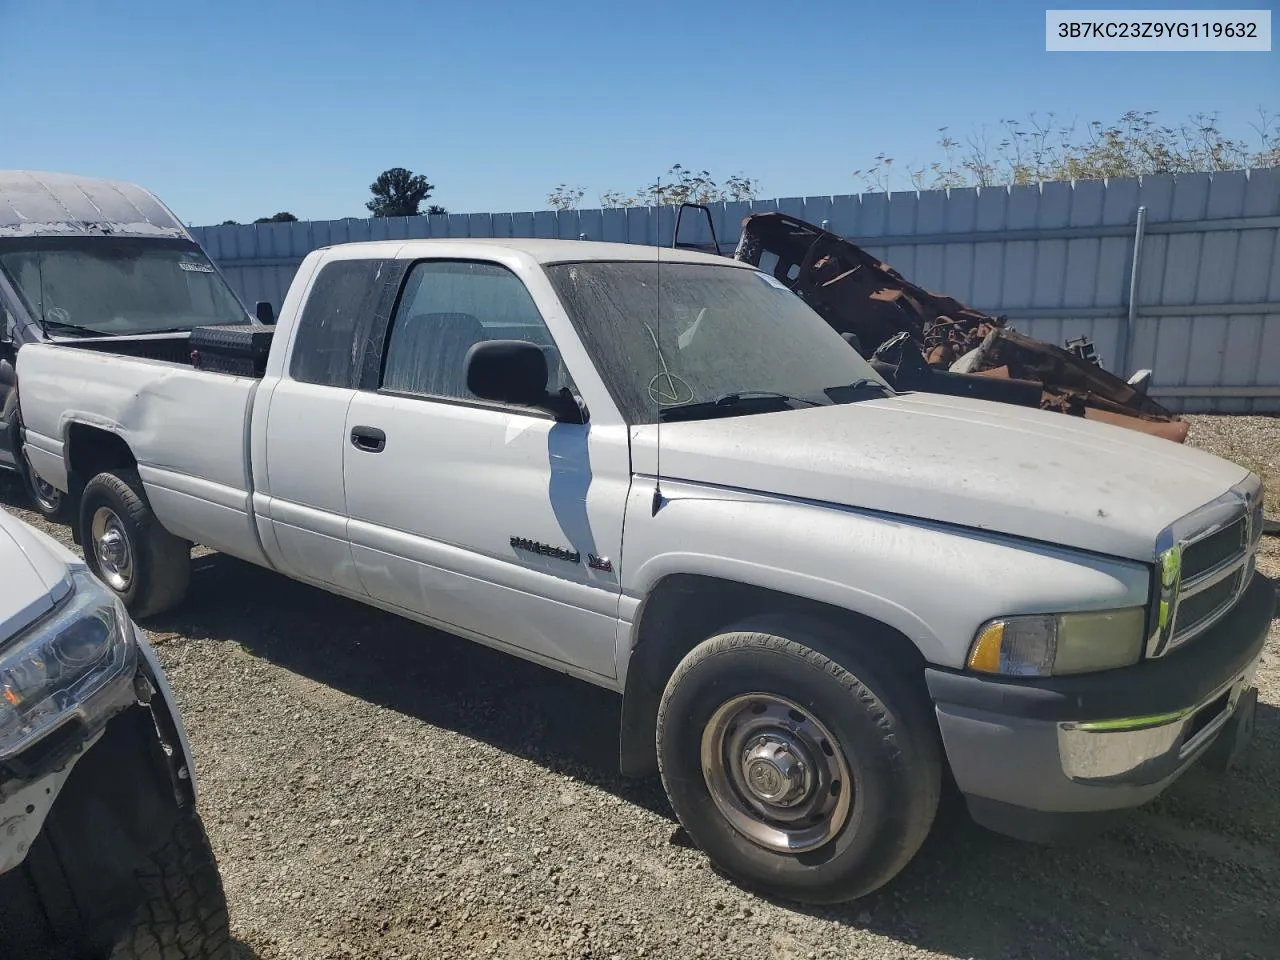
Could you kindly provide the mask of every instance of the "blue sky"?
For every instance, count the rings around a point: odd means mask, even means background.
[[[852,174],[881,150],[903,161],[935,159],[938,126],[962,134],[1034,111],[1080,120],[1111,119],[1127,109],[1157,109],[1165,121],[1216,110],[1228,135],[1245,136],[1259,104],[1280,112],[1280,53],[1045,53],[1044,4],[812,1],[649,0],[639,5],[579,0],[445,4],[427,0],[158,2],[154,0],[0,0],[0,167],[66,171],[134,180],[155,191],[186,221],[199,225],[290,210],[305,220],[364,215],[369,183],[388,166],[424,171],[438,188],[431,199],[454,212],[543,210],[547,191],[564,181],[588,187],[585,207],[607,188],[634,191],[677,162],[723,177],[740,171],[758,179],[763,197],[852,193],[864,187]]]

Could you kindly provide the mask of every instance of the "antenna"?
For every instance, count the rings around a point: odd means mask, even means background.
[[[662,195],[660,177],[656,183],[658,205],[655,210],[655,231],[654,244],[656,256],[655,265],[655,333],[654,337],[657,357],[658,378],[662,375],[665,366],[661,348],[660,328],[661,306],[661,284],[660,280],[661,262],[661,241],[658,231],[660,220]],[[655,485],[650,515],[655,517],[662,503],[660,458],[661,454],[661,443],[660,439],[662,415],[661,402],[662,392],[660,388],[653,391],[656,410],[655,419]]]

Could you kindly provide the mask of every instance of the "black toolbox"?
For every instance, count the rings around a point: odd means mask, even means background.
[[[264,374],[270,346],[275,327],[244,324],[240,325],[215,325],[192,328],[188,342],[192,366],[197,369],[246,377],[261,378]]]

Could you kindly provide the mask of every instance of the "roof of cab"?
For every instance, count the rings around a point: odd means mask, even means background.
[[[406,258],[436,256],[482,256],[487,252],[501,252],[523,256],[542,264],[588,261],[654,261],[660,258],[663,263],[680,262],[735,266],[751,270],[750,265],[729,257],[681,248],[661,247],[629,243],[540,238],[431,238],[406,240],[399,248],[399,257]],[[365,247],[365,242],[332,245],[326,249],[338,254],[345,249]]]
[[[181,221],[152,193],[132,183],[51,172],[4,170],[0,172],[0,238],[62,236],[123,236],[191,239]]]

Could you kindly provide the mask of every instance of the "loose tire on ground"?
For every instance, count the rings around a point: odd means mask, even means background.
[[[926,700],[904,677],[902,668],[873,649],[858,649],[854,640],[810,624],[803,629],[748,624],[704,641],[684,657],[669,680],[660,704],[656,736],[662,780],[679,819],[693,840],[720,870],[746,887],[796,902],[835,903],[865,896],[891,880],[911,860],[928,834],[937,809],[942,771],[940,741]],[[784,836],[809,846],[799,851],[780,848],[774,839],[778,822],[762,816],[763,827],[751,824],[742,812],[764,802],[755,791],[805,783],[822,785],[800,800],[782,797],[795,808],[765,807],[766,813],[817,809],[815,825],[807,834],[793,822]],[[749,760],[738,767],[736,787],[729,772],[735,755]],[[829,784],[846,773],[852,782],[836,789]],[[767,843],[751,839],[741,827],[765,835]],[[825,804],[832,812],[824,822],[819,808],[808,804]],[[737,829],[722,811],[729,808],[740,826]],[[710,783],[721,788],[719,806]]]
[[[79,516],[80,541],[87,562],[93,572],[119,596],[132,616],[140,619],[160,613],[179,604],[185,596],[190,582],[190,544],[165,530],[151,510],[140,478],[134,469],[117,473],[103,472],[93,477],[85,487],[81,497]],[[104,528],[111,533],[110,550],[103,550]]]

